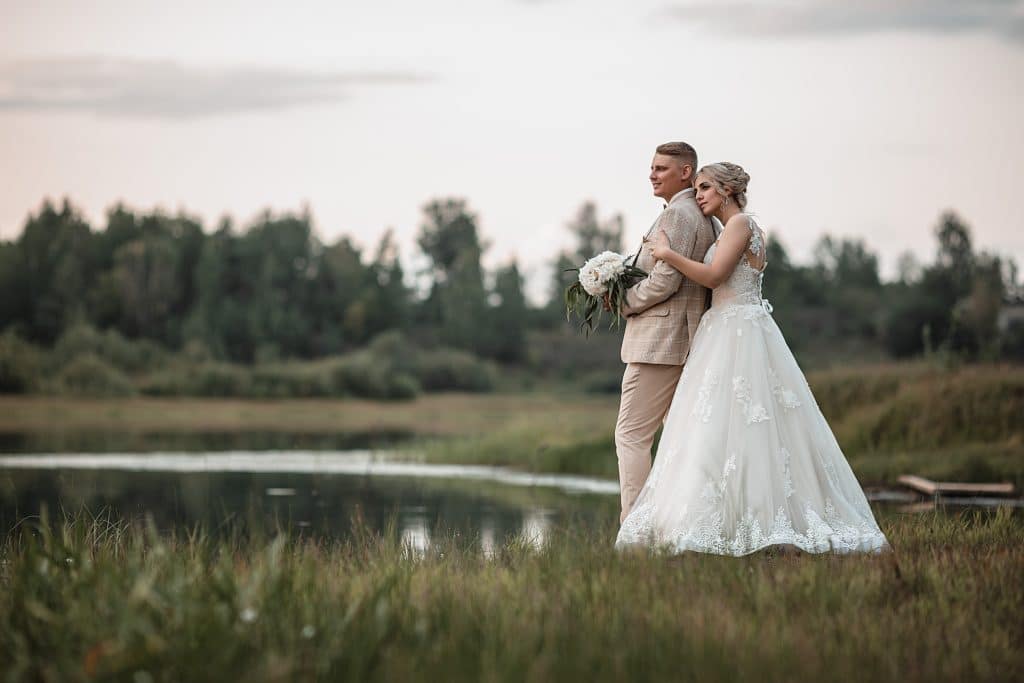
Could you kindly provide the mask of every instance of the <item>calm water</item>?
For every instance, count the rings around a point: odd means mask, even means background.
[[[21,519],[38,515],[45,505],[54,518],[61,510],[104,512],[121,519],[139,520],[150,514],[160,530],[203,528],[214,535],[239,525],[243,528],[285,528],[295,534],[340,539],[351,533],[354,521],[361,517],[369,528],[382,533],[389,528],[415,549],[425,549],[437,535],[459,534],[476,540],[486,553],[517,534],[539,545],[556,529],[567,525],[606,526],[618,516],[617,483],[583,477],[527,474],[491,467],[418,464],[397,461],[388,455],[387,447],[399,445],[409,436],[400,433],[323,436],[249,433],[245,434],[133,435],[0,435],[0,533],[5,533]],[[885,514],[931,510],[933,505],[903,491],[868,491],[869,496]]]
[[[297,534],[336,538],[349,534],[354,520],[360,515],[371,529],[383,532],[391,521],[404,542],[417,549],[426,548],[437,534],[460,534],[474,538],[486,552],[518,534],[539,545],[559,525],[591,525],[605,522],[617,512],[613,483],[574,477],[532,476],[493,468],[413,465],[394,462],[368,451],[238,451],[214,452],[0,455],[0,528],[7,530],[25,516],[38,515],[44,504],[52,515],[61,510],[107,511],[121,519],[142,519],[148,512],[161,530],[192,528],[199,525],[215,534],[240,521],[246,527],[286,528]]]

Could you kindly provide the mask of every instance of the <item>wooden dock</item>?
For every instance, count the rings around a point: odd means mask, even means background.
[[[935,482],[925,478],[914,475],[900,475],[897,480],[900,484],[925,495],[936,496],[1013,496],[1015,492],[1014,486],[1011,482],[989,483]]]

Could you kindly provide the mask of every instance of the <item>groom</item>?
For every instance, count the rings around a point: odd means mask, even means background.
[[[650,275],[628,290],[622,313],[627,319],[620,359],[627,364],[623,377],[620,406],[615,433],[621,492],[620,524],[629,512],[651,470],[651,448],[655,434],[668,410],[699,321],[707,307],[707,289],[687,279],[666,263],[654,261],[647,249],[641,249],[636,265]],[[665,208],[643,240],[654,235],[658,229],[665,229],[673,250],[695,260],[702,260],[715,238],[713,224],[698,208],[692,183],[697,167],[697,155],[693,147],[685,142],[670,142],[657,146],[649,175],[654,195],[666,201]]]

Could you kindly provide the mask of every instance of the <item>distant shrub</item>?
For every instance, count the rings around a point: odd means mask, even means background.
[[[41,369],[43,357],[37,348],[10,332],[0,335],[0,393],[17,394],[30,392],[35,388],[36,380]]]
[[[56,379],[56,387],[59,392],[80,396],[103,397],[124,396],[133,395],[135,391],[129,378],[119,370],[95,355],[85,354],[74,358],[61,370]]]
[[[367,358],[362,362],[373,362],[379,367],[388,367],[391,372],[414,379],[422,390],[430,392],[446,391],[491,392],[496,384],[497,370],[493,364],[464,351],[446,348],[424,349],[413,343],[403,333],[392,331],[380,335],[373,340],[362,354]]]
[[[413,399],[421,393],[421,386],[416,379],[406,374],[400,373],[393,376],[390,381],[387,399],[394,400],[409,400]]]
[[[256,366],[251,372],[250,395],[263,398],[284,398],[324,397],[332,395],[332,386],[330,378],[320,368],[307,364]]]
[[[420,349],[410,341],[406,335],[398,331],[390,331],[381,334],[374,338],[367,347],[367,351],[377,358],[389,363],[394,370],[410,374],[416,374],[420,359]]]
[[[148,376],[141,382],[140,391],[144,394],[154,396],[248,397],[252,394],[250,373],[247,369],[224,363],[203,363],[196,365],[173,365]]]
[[[620,359],[621,330],[607,330],[605,325],[588,337],[579,333],[575,326],[561,325],[556,330],[529,332],[529,368],[535,374],[553,379],[574,382],[591,373],[621,370],[622,366]]]
[[[396,371],[390,362],[366,350],[345,356],[334,363],[330,373],[330,384],[334,394],[386,400],[405,400],[413,398],[420,392],[420,386],[416,379],[407,373]]]
[[[424,390],[429,392],[446,391],[491,392],[496,384],[496,370],[493,364],[486,362],[467,352],[448,349],[421,352],[417,370],[417,377]]]
[[[165,369],[145,376],[139,383],[139,392],[144,395],[151,396],[185,396],[189,395],[186,376],[184,372],[171,369]]]
[[[152,341],[146,340],[128,340],[115,330],[99,331],[87,324],[76,324],[65,331],[55,345],[51,354],[52,360],[57,367],[63,367],[79,356],[90,354],[126,373],[134,373],[155,368],[167,361],[168,352]]]
[[[606,394],[616,394],[620,393],[622,384],[622,371],[598,371],[588,374],[583,381],[583,388],[587,393]]]
[[[198,339],[189,339],[183,346],[180,353],[181,357],[193,362],[209,362],[215,360],[214,355],[210,350],[206,343]]]
[[[249,396],[251,391],[251,383],[250,374],[246,369],[225,363],[206,363],[197,367],[187,375],[188,379],[189,394],[198,396],[219,397],[242,397]]]
[[[344,357],[308,363],[292,363],[258,366],[252,368],[225,363],[179,364],[149,375],[141,383],[140,391],[146,395],[266,398],[304,398],[344,396],[385,400],[401,400],[413,398],[421,392],[418,382],[409,374],[395,371],[386,363],[366,352],[358,352]]]

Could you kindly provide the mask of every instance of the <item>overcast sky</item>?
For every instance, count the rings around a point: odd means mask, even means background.
[[[413,256],[421,206],[435,196],[464,196],[479,216],[490,267],[517,257],[527,274],[539,279],[548,256],[571,241],[563,226],[586,199],[596,200],[601,216],[624,213],[631,248],[661,209],[646,180],[653,147],[678,138],[695,144],[703,162],[729,159],[750,172],[750,208],[802,260],[822,233],[865,238],[891,274],[899,253],[909,249],[929,261],[934,251],[933,228],[942,210],[953,207],[972,226],[977,246],[1024,260],[1024,225],[1014,203],[1024,174],[1024,1],[966,0],[735,2],[651,0],[378,0],[374,2],[265,2],[0,0],[0,238],[12,239],[45,197],[68,196],[98,226],[107,208],[120,199],[138,209],[187,210],[210,227],[225,213],[245,223],[266,207],[280,212],[310,206],[321,240],[347,234],[371,248],[388,226],[396,229],[406,258]]]

